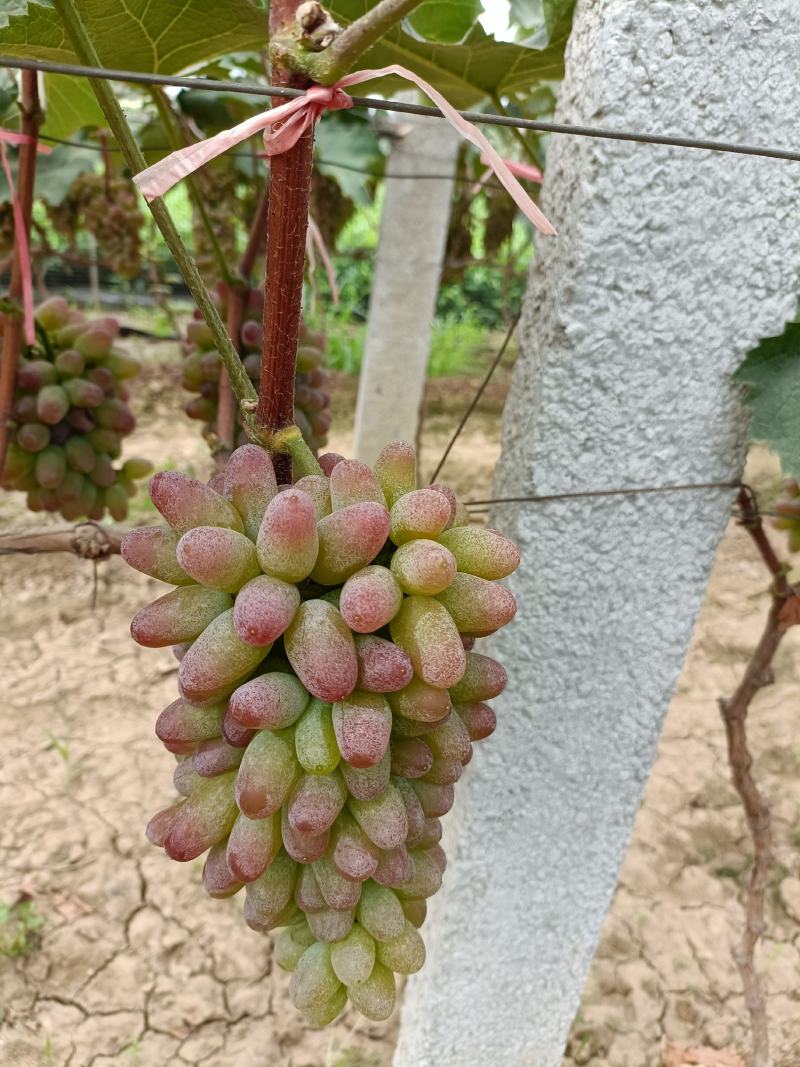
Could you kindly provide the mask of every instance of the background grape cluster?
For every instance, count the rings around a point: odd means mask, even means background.
[[[309,330],[302,323],[297,354],[295,386],[295,423],[300,429],[307,444],[315,452],[325,445],[331,422],[330,402],[324,365],[325,340],[323,335]],[[215,433],[218,406],[221,357],[215,349],[212,334],[197,310],[194,321],[189,324],[184,340],[183,387],[196,395],[186,403],[185,410],[189,417],[203,421],[205,435]],[[239,343],[243,364],[251,380],[258,387],[261,370],[260,356],[263,337],[262,322],[264,298],[263,289],[254,289],[249,292]],[[222,317],[226,318],[228,307],[228,287],[221,282],[215,289],[215,301]],[[236,414],[238,427],[236,445],[242,445],[248,440],[240,414]]]
[[[497,662],[473,651],[474,641],[508,623],[516,612],[513,596],[495,581],[513,572],[520,558],[516,546],[496,531],[466,525],[466,514],[446,485],[417,489],[413,446],[398,442],[385,448],[373,469],[330,453],[319,460],[325,475],[302,476],[293,486],[277,486],[270,456],[257,445],[243,445],[208,485],[174,472],[155,475],[150,496],[167,525],[136,529],[124,538],[122,554],[131,566],[176,588],[139,611],[130,627],[135,640],[148,647],[173,646],[179,661],[179,698],[159,715],[155,733],[178,760],[173,781],[181,798],[150,822],[147,836],[176,860],[191,861],[206,852],[203,881],[211,896],[226,897],[245,889],[244,918],[257,931],[279,928],[275,959],[293,974],[290,995],[311,1022],[325,1026],[350,1002],[369,1019],[386,1019],[395,1005],[395,975],[418,971],[426,955],[419,929],[426,916],[426,899],[438,890],[445,867],[440,820],[454,803],[454,786],[472,755],[472,743],[493,733],[496,717],[486,702],[503,690],[507,675]]]
[[[91,321],[60,297],[52,297],[36,310],[38,342],[24,352],[18,367],[8,449],[2,475],[3,489],[25,491],[29,510],[58,512],[70,522],[85,517],[98,521],[108,511],[116,521],[127,516],[128,499],[137,493],[134,480],[148,475],[152,468],[148,461],[131,458],[115,469],[113,461],[121,455],[122,439],[132,431],[136,423],[128,404],[127,380],[137,376],[141,366],[135,358],[113,346],[120,324],[110,316]],[[0,337],[5,319],[0,319]]]
[[[142,247],[141,232],[145,220],[138,203],[135,189],[130,181],[98,173],[86,172],[75,178],[61,203],[55,206],[48,205],[48,213],[55,230],[68,238],[74,244],[79,231],[84,230],[92,234],[97,243],[101,259],[116,274],[125,278],[134,278],[139,274],[142,262]]]

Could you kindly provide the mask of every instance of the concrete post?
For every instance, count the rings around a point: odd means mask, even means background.
[[[734,493],[716,489],[497,506],[493,521],[521,544],[524,564],[510,582],[520,604],[517,622],[486,644],[510,671],[509,690],[496,702],[499,730],[472,761],[444,834],[451,862],[426,924],[429,963],[408,985],[395,1067],[557,1067],[614,887],[672,691]],[[800,164],[561,136],[550,141],[543,203],[561,236],[540,241],[527,296],[521,351],[505,416],[503,452],[495,487],[495,497],[732,480],[740,475],[743,456],[743,415],[729,375],[760,335],[779,331],[795,307],[800,249],[797,237]],[[800,33],[792,0],[743,5],[733,0],[578,0],[559,112],[560,121],[773,145],[796,143],[796,103],[800,90]]]
[[[387,180],[356,411],[354,456],[371,464],[387,441],[402,439],[415,441],[430,349],[431,330],[449,223],[453,180],[408,179]],[[409,132],[394,142],[387,164],[387,172],[406,175],[453,174],[459,139],[453,130],[440,120],[403,114],[398,124]]]

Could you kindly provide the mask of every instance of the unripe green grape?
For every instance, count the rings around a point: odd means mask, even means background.
[[[265,730],[259,731],[247,747],[237,775],[236,794],[238,806],[243,813],[254,819],[263,819],[279,811],[288,798],[295,783],[300,775],[300,770],[288,732],[277,733]]]
[[[398,847],[405,840],[408,830],[408,821],[402,796],[395,786],[390,784],[381,795],[369,800],[361,800],[351,796],[348,804],[349,810],[365,834],[377,847],[388,850]]]
[[[376,942],[361,925],[355,924],[346,938],[331,946],[330,957],[332,967],[339,980],[345,985],[366,980],[372,972],[376,958]]]
[[[65,452],[69,466],[75,470],[85,474],[89,473],[93,470],[96,460],[96,455],[92,446],[84,437],[76,436],[69,439],[65,445]]]
[[[37,483],[44,489],[56,489],[61,485],[67,470],[66,458],[63,449],[57,446],[50,445],[37,454],[35,465],[35,475]]]
[[[513,596],[507,589],[481,577],[459,572],[446,590],[437,595],[436,599],[445,606],[459,632],[482,637],[511,622],[516,611],[516,604]]]
[[[439,600],[422,596],[408,596],[404,600],[400,611],[390,624],[392,639],[408,653],[417,675],[425,683],[437,688],[447,689],[461,679],[465,669],[465,654],[458,630],[450,614]]]
[[[70,398],[62,385],[44,385],[39,391],[36,402],[37,414],[40,420],[47,425],[53,426],[64,418],[70,407]]]
[[[280,914],[292,901],[292,895],[298,870],[298,866],[282,848],[264,873],[258,879],[246,885],[246,913],[248,920],[254,923],[256,927],[271,928]]]
[[[407,920],[401,935],[393,941],[376,943],[376,955],[377,961],[390,971],[406,975],[418,972],[424,964],[426,955],[424,942],[413,924]]]
[[[194,706],[184,699],[179,698],[162,711],[157,720],[155,730],[157,736],[167,745],[195,744],[219,736],[222,717],[224,713],[224,705],[216,705],[201,707]]]
[[[69,306],[63,297],[55,296],[49,298],[38,305],[34,313],[37,321],[46,331],[53,331],[61,328],[66,324],[69,311]]]
[[[340,762],[340,755],[332,720],[332,705],[313,697],[295,726],[295,741],[297,758],[304,770],[312,774],[330,774]]]
[[[331,964],[331,949],[326,945],[318,942],[308,947],[298,962],[291,979],[290,990],[293,1002],[302,1011],[313,1010],[328,1001],[340,991],[341,984]]]
[[[226,695],[258,665],[268,652],[268,648],[255,647],[240,640],[233,626],[233,608],[216,616],[199,636],[182,660],[179,669],[179,683],[187,698],[199,702],[214,701]],[[219,598],[228,595],[208,590]]]
[[[376,763],[368,767],[358,768],[342,760],[340,764],[340,769],[351,797],[357,800],[367,801],[372,800],[384,794],[389,783],[391,772],[391,759],[388,746],[382,758]]]
[[[74,349],[67,349],[58,353],[54,360],[54,367],[62,378],[67,377],[76,377],[82,374],[85,366],[85,358],[81,353]]]
[[[164,840],[164,849],[171,858],[182,861],[187,861],[196,858],[227,835],[235,822],[237,813],[234,792],[235,772],[202,781],[185,801],[172,824]]]

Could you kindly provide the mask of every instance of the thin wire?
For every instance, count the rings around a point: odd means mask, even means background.
[[[472,111],[460,111],[459,115],[471,122],[547,133],[652,144],[779,159],[800,162],[800,152],[781,148],[745,145],[718,141],[546,122]],[[161,85],[256,96],[294,98],[305,95],[303,91],[284,87],[192,77],[165,76],[148,73],[6,57],[0,57],[0,68],[24,69],[147,85]],[[438,108],[392,100],[352,96],[353,106],[394,112],[443,118]]]
[[[369,175],[379,179],[446,180],[466,184],[479,184],[483,187],[503,189],[499,182],[482,181],[473,176],[465,176],[436,173],[409,174],[390,172],[378,172],[351,164],[315,157],[314,164],[343,169],[348,171]],[[105,146],[40,134],[38,139],[54,144],[72,147],[100,153],[107,151],[120,153],[122,149],[115,145]],[[225,153],[230,158],[253,159],[252,153],[234,152]],[[148,151],[157,152],[172,152],[172,146],[148,146]]]
[[[593,498],[626,495],[653,494],[692,490],[725,489],[739,489],[743,483],[737,482],[715,482],[691,483],[663,486],[655,486],[581,491],[577,492],[536,496],[507,497],[484,500],[464,501],[465,505],[474,513],[489,510],[489,506],[497,504],[529,502],[534,503],[544,503],[579,498]]]
[[[500,348],[489,367],[485,376],[472,400],[464,413],[447,445],[443,454],[430,479],[429,484],[433,484],[436,480],[458,438],[485,391],[510,342],[514,332],[520,320],[521,314],[521,309],[515,316],[510,324]]]

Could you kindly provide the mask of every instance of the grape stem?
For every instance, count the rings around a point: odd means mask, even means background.
[[[38,87],[38,74],[34,71],[22,71],[21,109],[21,132],[31,138],[19,147],[17,194],[19,198],[29,247],[37,152],[38,133],[42,118]],[[8,424],[13,406],[17,367],[22,343],[23,322],[21,314],[13,313],[6,316],[0,367],[0,474],[4,468],[9,436]],[[23,294],[22,268],[20,248],[17,242],[15,249],[8,297],[12,303],[20,306]]]
[[[184,180],[190,199],[205,232],[221,279],[231,288],[236,284],[236,279],[230,269],[207,210],[204,198],[201,194],[194,175],[190,174]],[[150,93],[158,112],[168,142],[173,150],[184,148],[188,142],[185,136],[180,122],[163,89],[159,87],[151,87]],[[236,336],[229,334],[234,340]]]
[[[212,334],[216,346],[230,377],[232,387],[239,401],[256,400],[257,394],[228,335],[193,259],[182,240],[162,199],[157,197],[148,206],[188,288]],[[109,127],[120,147],[127,166],[133,174],[145,169],[147,164],[118,102],[108,82],[102,79],[93,79],[91,84]],[[54,6],[65,27],[73,48],[83,64],[95,66],[102,65],[75,6],[70,0],[53,0]]]
[[[790,584],[786,576],[786,567],[778,558],[765,532],[755,495],[749,487],[742,486],[739,493],[740,524],[746,529],[773,579],[771,591],[772,600],[762,636],[733,695],[718,702],[726,734],[728,754],[733,783],[741,800],[753,843],[754,857],[745,900],[745,928],[732,953],[741,978],[746,1006],[750,1018],[754,1067],[770,1067],[769,1035],[765,995],[760,977],[755,969],[755,955],[757,944],[765,929],[764,907],[769,871],[772,859],[772,831],[769,805],[758,789],[751,772],[753,760],[748,745],[746,722],[750,706],[758,691],[772,682],[772,662],[781,640],[791,625],[800,620],[800,604],[797,589]]]

